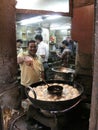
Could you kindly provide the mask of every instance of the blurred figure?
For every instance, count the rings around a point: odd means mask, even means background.
[[[42,35],[36,35],[35,37],[36,43],[37,41],[38,47],[37,54],[41,56],[42,60],[42,62],[47,62],[48,61],[49,51],[49,47],[47,43],[43,42],[43,38]]]
[[[70,36],[68,36],[65,41],[68,43],[68,47],[71,51],[71,56],[73,57],[75,53],[75,48],[74,41],[72,40]]]
[[[71,57],[71,51],[68,46],[68,44],[65,39],[63,42],[62,40],[62,47],[64,48],[62,52],[63,53],[57,53],[57,56],[61,58],[63,63],[64,68],[65,67],[69,67],[70,62],[69,64]]]
[[[59,48],[60,52],[61,53],[62,53],[64,49],[63,44],[61,44]]]
[[[47,80],[47,72],[49,67],[47,61],[48,63],[49,51],[49,47],[47,43],[43,42],[43,38],[42,35],[37,35],[36,34],[35,39],[38,45],[37,55],[40,55],[42,60],[42,62],[44,66],[45,79]]]
[[[21,52],[23,52],[22,46],[23,42],[21,39],[17,39],[16,42],[17,55]],[[20,81],[20,67],[18,63],[17,65],[17,74],[18,80],[20,83],[19,79]]]
[[[17,39],[16,42],[17,51],[17,55],[24,50],[22,48],[23,41],[21,39]]]

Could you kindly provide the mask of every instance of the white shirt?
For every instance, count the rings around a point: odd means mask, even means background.
[[[49,51],[49,46],[46,42],[45,44],[43,41],[38,44],[37,55],[41,55],[39,56],[44,55],[45,57],[46,58],[42,58],[42,62],[47,62],[48,61]]]

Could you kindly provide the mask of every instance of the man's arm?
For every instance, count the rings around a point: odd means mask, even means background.
[[[45,77],[44,74],[44,70],[43,72],[42,70],[41,75],[42,81]]]
[[[18,64],[22,64],[24,61],[24,57],[17,57],[17,62]]]

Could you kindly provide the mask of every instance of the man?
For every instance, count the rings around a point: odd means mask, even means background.
[[[40,55],[44,66],[45,79],[47,80],[48,76],[47,78],[47,72],[49,67],[48,66],[47,61],[48,63],[49,52],[49,48],[48,43],[47,45],[44,41],[43,43],[43,39],[42,35],[37,35],[36,34],[35,39],[38,45],[37,55]]]
[[[61,54],[57,54],[59,58],[60,57],[62,60],[64,68],[65,67],[69,67],[69,63],[71,56],[71,51],[68,46],[68,44],[65,39],[63,42],[62,40],[62,46],[64,49],[62,53]]]
[[[38,47],[37,54],[41,56],[42,60],[42,62],[47,62],[48,60],[49,53],[49,49],[48,44],[47,45],[44,41],[43,43],[43,39],[42,35],[36,35],[35,37],[36,43],[37,41]]]
[[[16,42],[17,51],[17,55],[21,52],[23,51],[22,47],[21,47],[23,43],[24,42],[20,39],[17,39]]]
[[[71,51],[71,56],[73,57],[74,56],[74,52],[75,48],[74,42],[69,35],[66,39],[67,44],[68,42],[68,47]]]
[[[27,52],[23,52],[19,53],[17,57],[17,61],[20,66],[21,74],[21,81],[22,89],[24,89],[24,85],[26,87],[34,83],[39,81],[44,78],[44,70],[43,65],[41,61],[39,56],[36,55],[37,49],[37,45],[35,41],[36,40],[32,40],[28,42],[28,48]],[[25,90],[22,90],[22,93],[24,93],[23,91]]]

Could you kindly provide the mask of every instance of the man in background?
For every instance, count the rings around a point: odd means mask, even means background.
[[[37,35],[36,34],[35,39],[38,45],[37,54],[38,55],[40,55],[42,60],[42,62],[44,66],[44,72],[45,78],[47,81],[48,77],[47,72],[49,67],[47,61],[48,63],[49,51],[49,47],[47,43],[43,42],[43,38],[42,35]]]
[[[21,47],[23,43],[24,42],[20,39],[17,39],[16,42],[17,51],[17,55],[21,52],[23,51],[22,47]]]
[[[76,47],[74,43],[75,43],[71,38],[69,35],[66,39],[67,40],[65,40],[68,45],[68,47],[71,51],[71,56],[74,57],[75,51],[75,47]]]
[[[62,66],[67,67],[69,67],[70,63],[71,55],[71,49],[69,49],[68,44],[65,39],[63,42],[62,40],[62,47],[64,48],[62,52],[63,53],[56,53],[58,54],[56,55],[62,59]]]

